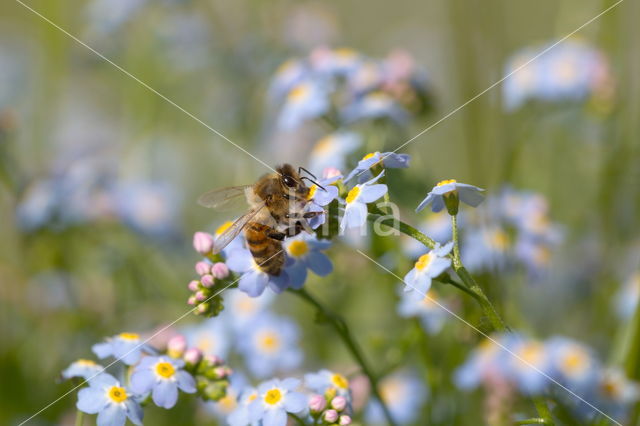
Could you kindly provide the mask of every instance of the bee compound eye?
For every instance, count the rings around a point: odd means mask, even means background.
[[[286,186],[290,187],[294,187],[295,185],[295,180],[290,176],[285,175],[283,178],[283,180]]]

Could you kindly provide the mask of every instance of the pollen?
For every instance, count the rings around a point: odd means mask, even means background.
[[[139,340],[140,337],[139,334],[135,333],[124,332],[119,334],[119,338],[123,339],[124,340],[132,341]]]
[[[290,91],[288,95],[288,99],[292,101],[299,101],[305,98],[309,92],[309,88],[307,85],[303,84],[299,84]]]
[[[232,226],[233,222],[232,221],[228,221],[224,223],[216,229],[215,234],[216,236],[220,235]]]
[[[336,373],[332,375],[331,379],[331,383],[337,387],[343,389],[347,389],[349,385],[349,382],[343,375]]]
[[[75,362],[79,365],[86,366],[93,366],[98,365],[94,361],[86,359],[79,359]]]
[[[175,369],[173,365],[171,363],[167,362],[160,362],[156,364],[155,369],[156,374],[161,377],[165,379],[168,379],[173,377],[175,373]]]
[[[346,199],[346,203],[349,204],[355,201],[358,197],[361,191],[361,189],[359,185],[357,185],[348,192]]]
[[[315,195],[317,191],[317,184],[316,186],[315,184],[310,187],[309,192],[307,196],[307,200],[312,200]]]
[[[291,256],[296,257],[301,257],[305,255],[309,252],[309,247],[307,243],[305,241],[301,240],[296,240],[292,242],[291,242],[288,248],[288,251]]]
[[[445,180],[438,182],[436,186],[441,186],[454,183],[458,182],[454,179],[448,179],[450,180]]]
[[[275,388],[266,392],[264,399],[265,402],[270,405],[274,405],[281,401],[282,397],[282,393],[279,389]]]
[[[421,256],[415,264],[415,268],[419,271],[423,271],[423,270],[428,268],[435,258],[436,256],[431,252]]]
[[[125,401],[128,397],[126,390],[122,387],[116,386],[112,386],[109,390],[107,394],[109,399],[114,402],[117,403],[121,403]]]

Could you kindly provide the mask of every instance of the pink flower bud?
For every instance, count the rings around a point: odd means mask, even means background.
[[[228,373],[227,368],[223,367],[217,367],[214,369],[214,373],[219,379],[223,379],[227,377]]]
[[[201,254],[205,255],[211,252],[213,248],[213,238],[210,234],[203,232],[195,232],[193,239],[193,245],[195,250]]]
[[[202,302],[206,300],[207,299],[207,295],[204,292],[200,290],[195,293],[195,300],[198,302]]]
[[[200,261],[195,264],[195,270],[197,274],[202,275],[209,274],[211,271],[211,265],[208,263],[204,261]]]
[[[339,419],[339,424],[342,425],[350,425],[352,421],[349,415],[341,415]]]
[[[206,303],[202,303],[198,304],[196,313],[198,314],[202,314],[206,313],[209,309],[210,308],[210,304],[205,302]]]
[[[336,396],[331,402],[331,407],[337,410],[337,411],[341,411],[345,409],[347,402],[346,398],[342,396]]]
[[[226,264],[221,262],[218,262],[213,265],[211,269],[211,273],[214,277],[218,279],[222,279],[227,278],[229,274],[229,270]]]
[[[323,170],[322,177],[326,179],[328,179],[332,178],[336,176],[340,176],[342,173],[336,168],[330,167],[328,167]]]
[[[195,292],[199,290],[200,285],[199,281],[195,280],[192,280],[188,285],[188,289],[193,292]]]
[[[214,278],[212,275],[208,275],[208,274],[202,276],[200,281],[204,287],[209,288],[213,286],[214,284]]]
[[[192,306],[196,304],[196,300],[195,296],[190,296],[188,299],[187,303]]]
[[[202,358],[202,353],[200,349],[196,348],[190,348],[185,351],[185,352],[183,357],[184,361],[188,364],[194,365],[198,363],[199,363]]]
[[[310,397],[309,402],[309,407],[311,411],[311,412],[316,413],[322,412],[325,408],[327,403],[325,398],[321,395],[315,394]]]
[[[222,359],[217,356],[209,354],[204,356],[205,359],[209,365],[214,366],[222,365],[224,362]]]
[[[334,409],[330,409],[325,412],[323,417],[326,422],[333,423],[337,420],[338,420],[338,416],[339,418],[337,411],[333,410]]]
[[[179,335],[172,336],[167,343],[167,351],[170,356],[175,358],[179,358],[183,354],[185,350],[187,345],[186,339],[183,335]]]

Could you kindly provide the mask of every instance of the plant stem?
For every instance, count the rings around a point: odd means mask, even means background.
[[[83,424],[84,414],[82,411],[78,410],[77,411],[76,413],[75,426],[82,426]]]
[[[304,426],[305,424],[303,420],[301,419],[296,415],[292,413],[288,413],[289,416],[294,419],[297,423],[298,424]]]
[[[638,303],[632,320],[628,334],[628,340],[626,343],[626,353],[624,359],[624,368],[627,378],[638,381],[640,377],[640,303]],[[630,424],[638,424],[640,419],[640,402],[637,402],[633,407],[630,413]]]
[[[321,319],[326,320],[336,331],[343,342],[370,382],[373,395],[377,399],[381,406],[386,419],[389,425],[394,426],[396,425],[387,406],[381,396],[379,389],[379,380],[366,360],[360,347],[355,340],[347,324],[343,318],[327,309],[322,303],[303,288],[298,290],[288,289],[291,293],[295,294],[316,308]]]
[[[529,419],[521,420],[515,422],[515,425],[520,425],[539,424],[547,424],[546,420],[542,418],[531,418]]]

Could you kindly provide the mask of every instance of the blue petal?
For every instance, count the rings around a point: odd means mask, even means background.
[[[252,423],[257,422],[263,418],[264,412],[264,407],[259,398],[251,402],[248,407],[249,415],[250,420]]]
[[[384,165],[387,168],[408,168],[410,160],[410,155],[406,154],[397,154],[392,152],[382,154]]]
[[[307,405],[308,399],[304,394],[296,392],[289,392],[285,397],[284,406],[287,412],[297,413],[303,411]]]
[[[270,289],[276,293],[280,294],[290,286],[290,277],[286,271],[282,271],[278,276],[269,275],[268,284]]]
[[[101,342],[103,343],[98,343],[93,345],[92,347],[92,351],[98,356],[98,358],[102,359],[112,355],[112,346],[110,342]]]
[[[440,257],[443,257],[450,253],[452,249],[454,244],[452,240],[450,242],[440,247],[437,247],[433,250],[436,255]]]
[[[445,205],[443,196],[439,195],[435,195],[435,196],[432,203],[432,212],[437,213],[444,209]]]
[[[280,384],[283,388],[288,390],[291,391],[297,388],[300,384],[301,383],[299,379],[293,378],[287,378],[283,380],[282,380]]]
[[[119,386],[119,382],[111,375],[107,373],[102,373],[90,380],[90,384],[92,387],[103,388],[110,386]]]
[[[325,206],[338,197],[339,191],[336,186],[331,185],[325,187],[325,191],[320,188],[317,189],[313,199],[314,203],[320,206]]]
[[[97,426],[121,426],[125,424],[126,420],[126,416],[124,408],[117,404],[110,404],[98,414],[97,419]]]
[[[307,269],[304,262],[300,261],[296,261],[291,267],[287,268],[287,272],[290,278],[291,287],[295,289],[300,289],[304,285],[307,275]]]
[[[415,284],[416,276],[416,272],[415,268],[411,270],[410,270],[405,276],[403,280],[405,284],[404,291],[407,292],[412,291]]]
[[[96,387],[87,387],[81,389],[78,393],[78,399],[76,405],[77,409],[88,414],[95,414],[102,410],[108,402],[106,398],[104,390]]]
[[[252,297],[256,297],[260,296],[263,292],[269,280],[267,274],[252,271],[246,273],[242,275],[240,279],[238,288]]]
[[[143,415],[143,411],[140,405],[136,402],[130,399],[128,399],[125,403],[127,415],[131,422],[137,425],[142,425]]]
[[[474,186],[463,184],[459,184],[458,187],[459,199],[463,202],[473,207],[477,207],[484,199],[484,196],[480,193],[481,189]]]
[[[185,393],[192,393],[196,392],[195,381],[192,375],[185,371],[178,371],[177,374],[178,387]]]
[[[416,209],[416,213],[422,210],[428,205],[432,202],[433,202],[436,197],[436,195],[431,192],[422,201],[418,206]]]
[[[370,203],[377,200],[386,194],[388,189],[386,184],[376,184],[374,185],[366,185],[361,188],[361,192],[359,195],[359,200],[365,203]]]
[[[451,264],[451,260],[448,258],[437,258],[432,260],[432,263],[429,265],[428,274],[430,277],[434,278],[438,276],[444,272]]]
[[[287,420],[287,416],[285,410],[281,408],[274,408],[265,411],[263,418],[263,426],[286,426]]]
[[[133,373],[131,377],[130,385],[132,390],[136,393],[141,394],[145,393],[151,390],[156,382],[156,378],[154,373],[150,370],[145,368],[142,369],[136,368]]]
[[[157,406],[162,407],[168,409],[172,408],[175,404],[177,400],[178,394],[177,383],[163,380],[154,387],[152,394],[152,398],[154,402]]]
[[[325,254],[315,251],[308,254],[307,266],[317,275],[322,277],[327,275],[332,272],[333,268],[332,264],[328,257]]]
[[[367,209],[365,204],[358,202],[354,202],[346,206],[342,220],[340,226],[341,231],[344,232],[345,228],[350,228],[359,227],[363,226],[366,222],[367,213]]]
[[[253,259],[249,250],[243,249],[235,249],[230,252],[226,261],[226,263],[229,269],[234,272],[240,273],[248,271],[252,268],[253,263]]]
[[[437,195],[443,195],[449,192],[453,191],[457,189],[457,183],[450,183],[446,184],[437,186],[434,187],[431,192]]]

